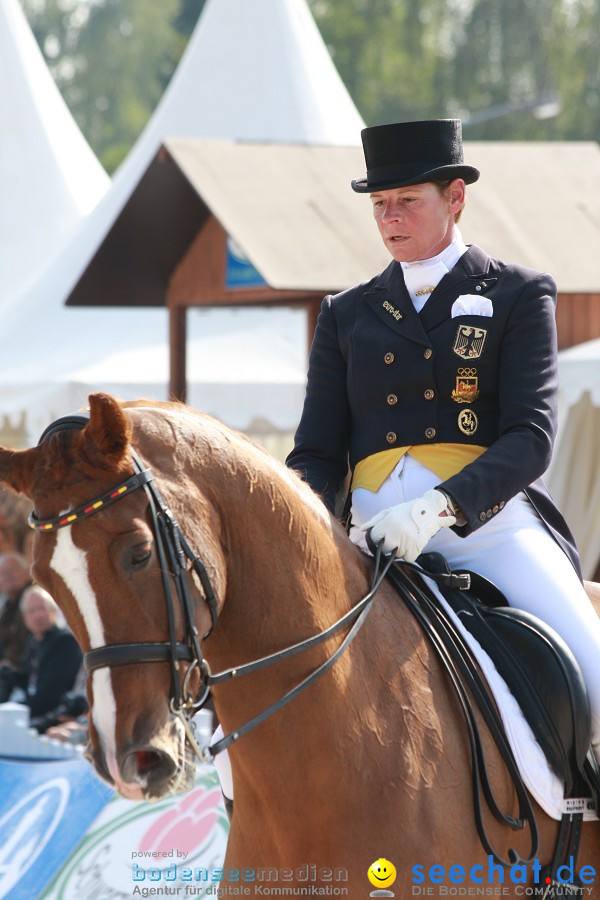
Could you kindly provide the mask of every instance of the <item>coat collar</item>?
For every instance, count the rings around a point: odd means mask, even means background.
[[[407,339],[429,346],[430,340],[427,333],[450,316],[452,303],[462,293],[485,293],[498,280],[493,271],[491,258],[476,245],[471,245],[448,274],[443,277],[420,314],[416,312],[404,283],[401,264],[394,261],[374,280],[364,294],[365,300],[377,316],[390,328]]]

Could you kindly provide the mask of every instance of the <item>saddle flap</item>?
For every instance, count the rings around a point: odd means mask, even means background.
[[[581,773],[591,739],[591,714],[587,689],[579,666],[568,646],[550,626],[525,611],[509,607],[488,607],[474,597],[451,591],[444,594],[463,623],[491,657],[499,673],[513,694],[551,766],[565,784],[565,796],[569,796],[575,788],[575,773]]]

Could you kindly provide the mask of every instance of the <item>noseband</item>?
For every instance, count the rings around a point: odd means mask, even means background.
[[[191,728],[189,719],[206,701],[209,691],[208,681],[209,667],[203,657],[200,638],[195,624],[187,574],[188,560],[200,580],[211,617],[211,626],[205,638],[212,632],[217,620],[217,598],[205,567],[188,543],[173,515],[156,488],[151,471],[143,467],[138,455],[131,449],[131,456],[134,474],[120,484],[98,497],[67,513],[51,518],[39,519],[33,511],[29,518],[29,526],[41,533],[51,533],[62,527],[70,526],[102,510],[141,487],[148,498],[152,528],[162,579],[167,612],[169,638],[168,642],[139,642],[107,645],[90,650],[84,656],[84,666],[88,674],[99,668],[153,662],[169,662],[171,669],[171,711],[183,721],[189,738]],[[63,430],[82,429],[88,423],[88,417],[76,415],[60,418],[50,425],[41,436],[39,443],[49,436]],[[197,667],[205,690],[199,700],[189,695],[189,676]],[[181,609],[184,628],[184,641],[178,641],[176,635],[176,598]],[[191,663],[182,679],[179,665],[181,661]]]

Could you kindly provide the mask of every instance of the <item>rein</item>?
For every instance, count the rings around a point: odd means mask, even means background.
[[[143,466],[137,454],[131,449],[133,475],[93,500],[55,517],[41,519],[32,511],[28,525],[43,535],[74,524],[100,511],[141,487],[148,498],[151,521],[162,578],[169,633],[168,641],[113,644],[91,649],[83,657],[88,674],[99,668],[154,662],[169,662],[171,670],[170,710],[181,722],[191,749],[201,762],[212,762],[216,756],[290,702],[331,668],[358,634],[371,609],[378,590],[388,574],[399,590],[403,600],[429,636],[454,687],[465,719],[471,748],[476,825],[483,846],[504,868],[522,859],[514,850],[509,850],[509,861],[502,860],[491,847],[484,828],[479,800],[481,788],[494,817],[517,830],[527,822],[531,831],[531,859],[537,851],[538,839],[535,817],[505,738],[502,725],[487,699],[481,681],[448,620],[442,621],[435,602],[424,587],[420,589],[396,566],[395,552],[385,556],[367,533],[367,540],[374,557],[374,572],[369,592],[332,625],[315,635],[259,659],[213,674],[202,653],[201,640],[194,619],[187,569],[188,562],[199,578],[211,616],[211,626],[202,639],[209,637],[217,623],[218,601],[205,566],[193,551],[156,487],[151,471]],[[253,673],[323,643],[346,626],[350,629],[334,652],[309,675],[261,712],[211,746],[199,747],[192,717],[206,703],[211,687]],[[519,799],[519,819],[501,812],[492,794],[473,711],[461,675],[477,701],[512,779]],[[404,568],[412,569],[449,588],[470,589],[469,573],[434,573],[404,562]],[[42,434],[39,443],[49,436],[65,429],[83,429],[89,420],[84,416],[68,416],[55,421]],[[197,668],[201,679],[202,695],[200,699],[192,697],[189,690],[190,675]],[[176,640],[176,599],[181,610],[184,629],[184,641]],[[181,679],[180,662],[191,663]]]

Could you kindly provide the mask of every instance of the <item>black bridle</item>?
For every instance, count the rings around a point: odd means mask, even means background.
[[[202,653],[201,641],[194,619],[187,574],[187,562],[199,577],[211,618],[211,625],[202,640],[209,636],[217,622],[218,601],[205,566],[191,548],[174,517],[157,489],[151,471],[143,466],[136,453],[131,448],[131,457],[134,473],[127,479],[95,499],[59,516],[41,519],[32,511],[28,524],[39,533],[47,534],[76,523],[100,511],[139,488],[143,488],[148,498],[152,526],[162,578],[168,620],[169,640],[165,642],[138,642],[107,645],[92,649],[84,655],[84,665],[88,674],[99,668],[154,662],[170,662],[172,682],[170,708],[183,724],[187,738],[193,750],[202,761],[209,761],[296,697],[333,665],[350,644],[364,623],[376,594],[394,560],[393,554],[385,563],[380,572],[378,558],[370,591],[342,617],[325,630],[309,638],[260,659],[213,674]],[[324,642],[346,626],[350,629],[335,651],[310,675],[263,711],[210,747],[199,748],[191,718],[206,703],[211,687],[259,670]],[[40,444],[49,436],[63,430],[84,428],[90,419],[85,415],[73,415],[58,419],[46,429],[39,440]],[[189,694],[190,675],[197,668],[203,690],[200,700]],[[173,592],[172,581],[183,619],[185,640],[178,642],[176,634],[176,604]],[[180,677],[180,662],[190,662],[184,678]]]
[[[171,670],[171,711],[184,722],[187,734],[190,728],[189,719],[206,701],[209,690],[208,682],[209,670],[202,653],[200,636],[195,624],[187,574],[187,563],[190,562],[193,570],[198,575],[211,616],[211,625],[204,638],[208,637],[217,622],[218,601],[205,566],[189,545],[173,515],[158,491],[151,472],[143,466],[137,454],[131,449],[131,457],[134,474],[105,493],[67,513],[51,518],[39,519],[33,511],[29,518],[30,527],[41,533],[49,533],[95,514],[141,487],[147,496],[166,605],[169,637],[167,642],[135,642],[107,645],[90,650],[84,656],[84,666],[88,674],[99,668],[151,662],[169,662]],[[49,436],[63,430],[83,428],[89,421],[88,417],[78,415],[59,418],[45,430],[40,439],[40,444]],[[191,674],[197,667],[205,691],[200,700],[191,696],[188,687]],[[177,641],[176,606],[174,591],[182,613],[185,640]],[[180,662],[190,662],[184,678],[181,677]]]

